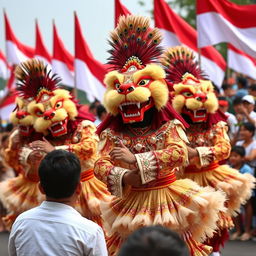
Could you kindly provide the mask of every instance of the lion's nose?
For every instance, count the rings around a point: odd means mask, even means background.
[[[133,84],[124,84],[120,85],[120,86],[117,91],[118,91],[118,93],[126,95],[127,94],[133,91],[134,91],[135,88],[134,88]]]
[[[207,99],[207,96],[204,94],[197,94],[196,99],[197,100],[204,103]]]
[[[44,118],[45,120],[49,120],[53,118],[55,116],[55,112],[53,110],[49,110],[44,113]]]

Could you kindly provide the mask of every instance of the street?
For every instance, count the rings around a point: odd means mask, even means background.
[[[242,241],[231,241],[226,244],[225,248],[222,252],[222,256],[255,256],[256,254],[256,241],[240,242]],[[0,233],[0,255],[3,256],[8,256],[7,247],[8,239],[8,235],[10,235],[6,232],[2,233]]]

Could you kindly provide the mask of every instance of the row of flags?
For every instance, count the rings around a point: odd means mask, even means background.
[[[190,48],[200,60],[201,66],[210,79],[219,87],[221,86],[227,66],[238,72],[245,74],[252,78],[256,79],[256,22],[253,15],[256,13],[256,5],[238,5],[226,0],[197,0],[197,31],[171,9],[169,5],[163,0],[154,0],[154,12],[155,26],[159,28],[162,32],[164,37],[163,46],[168,47],[179,45],[184,45]],[[85,91],[90,101],[95,99],[102,100],[105,89],[103,82],[104,76],[107,71],[107,66],[95,59],[83,35],[80,23],[76,13],[74,14],[75,34],[75,52],[74,57],[66,48],[58,33],[56,25],[53,22],[53,55],[49,53],[44,43],[37,20],[36,23],[36,39],[35,48],[28,47],[20,42],[16,37],[11,27],[6,13],[4,13],[5,22],[6,48],[6,58],[0,49],[0,77],[4,79],[9,79],[5,91],[7,92],[15,88],[15,81],[12,71],[17,64],[29,58],[36,57],[42,60],[52,68],[53,72],[58,74],[62,79],[63,84]],[[115,26],[120,15],[132,14],[119,0],[115,0]],[[228,64],[221,55],[212,45],[216,44],[222,42],[228,42]],[[3,110],[3,102],[0,102],[0,114],[4,119]]]

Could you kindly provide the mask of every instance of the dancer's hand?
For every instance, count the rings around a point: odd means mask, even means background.
[[[121,140],[120,141],[120,146],[118,147],[114,147],[112,151],[110,153],[111,160],[116,161],[122,161],[128,164],[134,164],[136,163],[136,159],[133,153],[125,146]]]
[[[123,184],[128,185],[135,186],[133,187],[138,187],[142,185],[140,174],[136,171],[128,171],[128,172],[124,174],[123,179]]]
[[[195,157],[199,156],[198,153],[199,152],[195,149],[188,146],[187,145],[188,154],[188,158],[191,159]]]
[[[43,137],[43,141],[39,140],[31,142],[30,145],[33,150],[44,151],[42,152],[48,153],[54,150],[56,148],[53,145],[44,138]]]

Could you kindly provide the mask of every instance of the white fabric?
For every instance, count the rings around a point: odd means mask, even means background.
[[[220,88],[222,85],[225,73],[214,61],[207,58],[205,56],[201,55],[201,68],[211,81],[212,81]],[[168,47],[172,47],[180,45],[183,45],[187,47],[194,52],[197,61],[198,59],[198,53],[192,49],[187,45],[179,41],[179,40],[175,34],[171,32],[164,29],[160,29],[163,35],[163,40],[161,44],[164,48]]]
[[[7,105],[0,108],[0,116],[2,120],[9,120],[9,119],[11,112],[15,109],[16,105],[17,104],[13,103],[8,105]]]
[[[74,72],[70,71],[65,63],[55,59],[53,59],[52,62],[52,69],[53,73],[56,73],[61,79],[61,83],[68,86],[73,87],[74,87]]]
[[[228,67],[231,68],[237,72],[247,75],[250,77],[254,79],[256,79],[256,67],[252,60],[244,55],[242,55],[236,52],[231,49],[228,49],[228,58],[227,56],[228,63]]]
[[[10,73],[7,66],[5,61],[2,59],[0,59],[0,78],[4,78],[2,79],[7,80],[9,78],[10,74]]]
[[[233,139],[235,134],[237,133],[238,129],[237,123],[238,123],[236,118],[235,115],[231,114],[233,113],[226,112],[224,113],[228,116],[227,121],[229,127],[229,131],[228,133],[230,138]]]
[[[28,58],[24,53],[20,51],[15,43],[11,41],[6,41],[6,56],[9,63],[13,64],[17,64],[17,65],[21,62],[26,61]]]
[[[245,52],[251,56],[256,57],[256,46],[255,42],[256,34],[256,27],[246,28],[239,28],[235,26],[219,14],[212,12],[208,12],[197,15],[198,44],[198,47],[201,48],[206,46],[213,45],[223,42],[229,42],[239,49]]]
[[[96,224],[91,221],[84,218],[72,207],[64,204],[52,202],[44,201],[41,205],[19,215],[12,228],[9,239],[9,255],[14,256],[77,256],[86,255],[91,256],[107,256],[107,251],[104,237],[102,229]]]
[[[88,99],[92,102],[96,99],[95,98],[101,101],[103,100],[103,96],[106,89],[103,85],[91,72],[88,67],[86,63],[78,59],[75,59],[75,68],[76,72],[75,76],[77,88],[81,90],[86,92],[87,94]]]

